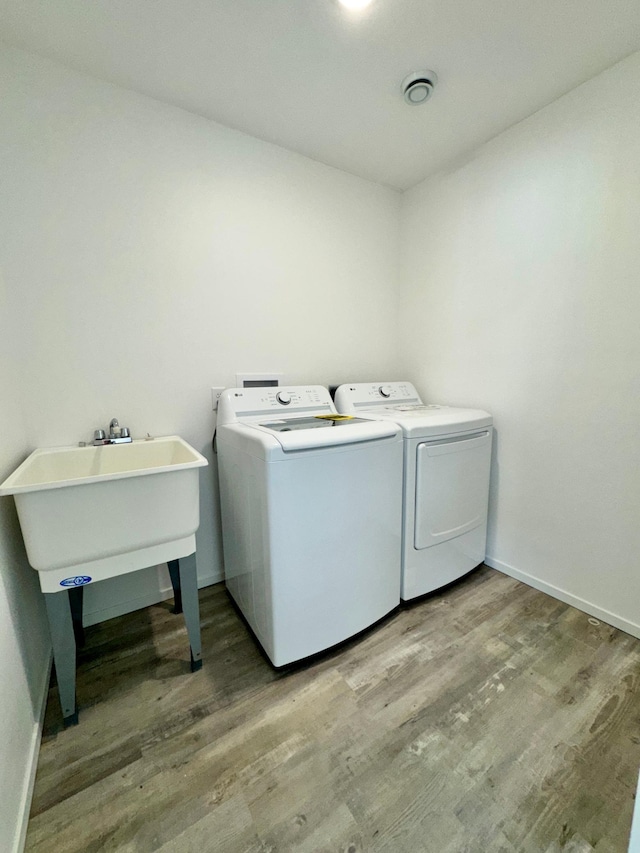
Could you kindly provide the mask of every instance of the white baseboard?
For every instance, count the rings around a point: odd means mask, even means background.
[[[488,555],[484,559],[485,564],[532,587],[548,594],[602,621],[635,637],[640,638],[640,625],[635,623],[544,581],[492,557]]]
[[[144,595],[119,601],[108,607],[96,610],[85,609],[83,616],[83,622],[86,627],[114,618],[139,609],[153,605],[173,597],[173,588],[169,585],[161,588],[151,588]],[[210,573],[202,577],[198,576],[198,587],[202,588],[217,583],[223,579],[221,574]]]
[[[47,700],[53,660],[53,654],[50,650],[48,662],[44,669],[43,679],[40,692],[41,699],[38,718],[34,724],[30,747],[26,762],[28,772],[25,780],[19,813],[18,824],[13,853],[21,853],[24,849],[35,782]]]
[[[639,777],[636,798],[635,796],[634,812],[632,822],[631,835],[629,844],[628,853],[640,853],[640,779]]]

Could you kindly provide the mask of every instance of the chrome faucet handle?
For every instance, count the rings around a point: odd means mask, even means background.
[[[100,429],[96,429],[94,433],[93,446],[107,445],[111,445],[127,443],[131,443],[132,440],[129,428],[119,426],[118,420],[114,417],[109,426],[109,433],[107,437],[105,430]]]

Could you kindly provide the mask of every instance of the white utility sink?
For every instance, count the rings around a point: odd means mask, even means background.
[[[208,464],[204,457],[177,435],[114,445],[39,449],[33,452],[0,487],[0,495],[14,495],[29,561],[39,574],[43,592],[55,592],[73,583],[87,583],[182,557],[195,551],[195,535],[199,522],[199,468]]]

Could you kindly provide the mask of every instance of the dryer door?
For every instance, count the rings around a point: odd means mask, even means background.
[[[473,433],[417,444],[414,544],[415,549],[423,549],[464,534],[485,522],[487,513],[492,430],[491,429]]]

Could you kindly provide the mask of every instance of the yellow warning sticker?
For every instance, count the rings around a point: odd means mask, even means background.
[[[351,419],[355,416],[351,415],[347,415],[332,413],[334,414],[328,414],[316,415],[315,418],[320,419],[333,420],[335,421]]]

